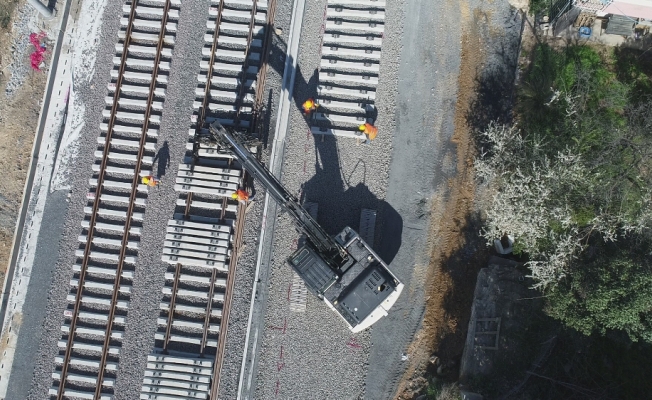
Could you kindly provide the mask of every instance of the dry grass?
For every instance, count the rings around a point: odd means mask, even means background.
[[[460,391],[456,383],[447,383],[442,386],[441,390],[437,396],[435,400],[460,400],[461,396]]]

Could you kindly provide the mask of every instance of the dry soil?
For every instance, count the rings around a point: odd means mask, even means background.
[[[426,310],[422,325],[407,352],[409,357],[404,375],[396,395],[397,399],[414,399],[428,385],[428,377],[436,374],[450,381],[457,381],[460,361],[463,350],[469,321],[476,278],[480,269],[485,266],[491,252],[479,235],[482,205],[486,200],[487,193],[479,192],[475,182],[473,164],[476,151],[473,133],[473,127],[469,126],[469,111],[477,96],[478,75],[487,60],[486,45],[482,37],[501,35],[500,31],[487,22],[492,19],[488,11],[472,7],[468,1],[463,1],[458,3],[461,10],[461,61],[458,79],[458,95],[456,104],[454,133],[452,140],[457,147],[456,174],[440,192],[432,206],[432,222],[430,228],[430,264],[426,274],[427,286]],[[434,355],[438,358],[436,365],[429,362]]]
[[[14,60],[15,55],[22,53],[11,51],[15,42],[11,23],[5,28],[0,27],[0,94],[0,177],[0,245],[0,285],[1,287],[9,260],[16,221],[23,195],[23,191],[29,165],[34,138],[40,110],[40,103],[44,91],[47,71],[30,71],[19,89],[9,98],[4,89],[11,73],[8,67]],[[19,9],[24,5],[25,1],[21,0],[15,3],[15,7],[11,11],[13,21]],[[1,11],[8,10],[8,5],[12,0],[0,0]],[[22,59],[17,61],[30,65],[29,50]]]

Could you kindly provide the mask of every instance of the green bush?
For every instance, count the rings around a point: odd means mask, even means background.
[[[547,14],[549,11],[550,4],[550,0],[530,0],[529,5],[529,9],[530,13],[534,15],[541,14]]]
[[[621,331],[626,333],[632,341],[652,342],[652,267],[645,256],[640,256],[639,252],[649,253],[648,249],[637,247],[620,249],[613,244],[599,249],[592,259],[576,266],[568,279],[551,290],[549,294],[547,310],[548,314],[561,321],[566,325],[586,335],[597,333],[604,335],[609,331]]]

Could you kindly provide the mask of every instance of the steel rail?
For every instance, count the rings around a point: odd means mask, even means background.
[[[260,114],[264,107],[264,91],[267,73],[267,60],[269,53],[269,48],[272,41],[272,28],[274,23],[276,4],[276,0],[270,0],[268,4],[265,36],[263,41],[263,45],[261,57],[261,64],[257,75],[256,82],[255,99],[252,114],[252,120],[250,126],[250,132],[253,132],[257,127]]]
[[[217,270],[213,268],[211,275],[209,291],[207,303],[205,310],[205,314],[203,326],[203,330],[201,342],[200,347],[200,356],[203,356],[207,345],[208,335],[209,333],[210,319],[212,308],[213,298],[215,285],[215,281],[217,276]],[[220,329],[218,335],[218,339],[221,335],[222,331],[221,330],[222,326],[220,322]]]
[[[215,358],[211,386],[210,399],[218,400],[218,394],[227,335],[228,325],[232,296],[235,280],[235,272],[242,245],[242,241],[246,209],[246,204],[239,202],[236,218],[236,226],[233,245],[233,249],[229,264],[229,268],[226,285],[224,305],[223,304],[222,315],[218,339],[218,346]]]
[[[95,398],[99,400],[101,392],[103,380],[111,337],[111,333],[119,294],[120,282],[122,278],[122,272],[129,239],[129,232],[131,225],[133,212],[136,205],[135,201],[138,191],[139,179],[139,175],[145,150],[145,146],[147,139],[147,133],[149,126],[149,121],[152,111],[159,68],[167,25],[169,11],[171,4],[171,0],[166,0],[163,13],[154,63],[151,79],[148,97],[146,105],[138,152],[132,185],[132,190],[128,207],[124,230],[118,262],[113,292],[103,347],[95,394]]]
[[[217,278],[217,270],[213,269],[211,274],[209,292],[208,302],[207,302],[203,333],[200,348],[200,355],[204,354],[208,339],[210,320],[210,315],[213,305],[213,297],[215,289],[215,282]],[[220,214],[220,220],[223,221],[226,213],[226,209],[228,201],[226,197],[224,197],[222,203],[222,208]],[[236,224],[234,238],[238,236],[238,211],[236,211]],[[220,318],[220,329],[218,335],[218,340],[221,335],[223,318]],[[238,256],[233,253],[228,263],[231,264],[231,259]],[[232,159],[229,159],[229,167],[231,167]],[[243,180],[246,180],[246,172],[244,172]],[[231,275],[230,265],[227,274]],[[224,307],[222,311],[222,316],[224,316]],[[225,291],[225,299],[227,295]],[[227,280],[228,282],[229,276],[228,275]]]
[[[220,220],[224,220],[226,214],[226,210],[228,205],[228,198],[226,197],[225,196],[222,200],[222,208],[220,214]],[[228,161],[228,165],[229,169],[232,168],[233,164],[233,159],[229,159]],[[247,173],[245,172],[244,172],[245,174]]]
[[[245,60],[243,64],[242,69],[240,72],[240,85],[238,94],[235,105],[236,113],[234,120],[236,126],[239,125],[241,114],[242,105],[244,101],[245,91],[246,93],[247,71],[249,65],[251,45],[253,38],[254,30],[256,25],[255,20],[257,9],[257,0],[254,0],[253,3],[251,13],[251,17],[245,52]],[[262,61],[262,54],[261,59]]]
[[[216,399],[218,395],[228,329],[228,324],[235,282],[235,273],[239,256],[241,254],[246,210],[246,204],[239,202],[237,210],[231,256],[229,262],[224,300],[221,317],[210,394],[210,399]],[[223,12],[223,2],[220,2],[216,19],[212,46],[210,55],[203,101],[198,113],[196,129],[201,129],[204,125],[210,101],[210,92]],[[263,87],[266,70],[267,53],[271,36],[271,27],[275,5],[275,1],[271,0],[272,7],[268,7],[267,13],[266,30],[260,67],[256,77],[257,85],[254,105],[263,103],[259,99],[263,97],[261,86],[257,83],[261,81]],[[214,301],[215,285],[218,273],[216,269],[212,270],[210,284],[204,319],[200,349],[200,356],[204,356],[208,342],[211,314]],[[239,121],[246,88],[247,72],[250,58],[246,57],[240,75],[240,86],[235,106],[236,110],[235,123]],[[253,1],[245,54],[249,55],[256,25],[257,2]],[[173,319],[173,306],[171,305],[167,323],[164,349],[167,348],[167,343]],[[189,219],[193,193],[188,192],[186,202],[184,216]],[[175,289],[178,284],[180,268],[178,264],[173,287],[172,301],[174,301]],[[226,198],[222,200],[222,209],[220,215],[220,220],[224,219],[228,202]],[[254,125],[255,118],[251,120],[250,131]],[[243,177],[246,181],[246,173]]]
[[[220,1],[218,7],[213,36],[213,40],[208,65],[204,95],[197,119],[196,126],[197,130],[201,129],[204,124],[210,99],[210,92],[211,84],[220,32],[220,28],[224,6],[224,2]],[[210,314],[212,307],[215,282],[217,276],[217,272],[214,268],[211,274],[209,293],[203,327],[202,339],[200,343],[200,355],[203,355],[207,346],[209,326],[210,326]],[[192,192],[188,192],[186,198],[186,205],[184,213],[184,218],[189,218],[190,214],[192,199]],[[226,206],[226,199],[224,199],[220,219],[223,219]],[[171,318],[168,322],[167,332],[169,332],[172,321]],[[178,277],[175,277],[174,287],[176,287]],[[220,337],[221,335],[221,325],[220,327]],[[167,333],[166,335],[166,344],[167,342]]]
[[[108,156],[110,149],[112,133],[115,122],[118,105],[128,52],[128,48],[130,41],[135,19],[138,0],[132,0],[131,8],[128,22],[125,34],[124,46],[115,89],[112,108],[107,130],[102,159],[100,166],[93,205],[89,223],[87,238],[81,265],[80,273],[68,337],[66,348],[63,360],[57,397],[60,400],[62,399],[67,379],[68,369],[72,351],[80,305],[91,251],[95,224],[97,218],[104,178],[108,161]]]
[[[218,339],[218,346],[215,359],[211,384],[210,399],[218,400],[220,382],[227,336],[233,288],[235,283],[235,272],[242,247],[242,241],[247,205],[239,202],[236,220],[236,225],[232,255],[230,260],[223,308]],[[276,0],[269,0],[266,12],[265,34],[263,42],[260,67],[256,79],[256,94],[249,131],[252,132],[257,124],[257,116],[263,103],[265,81],[267,66],[267,57],[271,40],[271,32],[275,14]],[[255,12],[256,4],[254,0],[247,50],[248,54],[255,25]],[[246,66],[242,71],[241,92],[235,101],[242,101],[246,79]],[[242,107],[238,106],[237,110],[238,114]],[[248,59],[246,57],[245,66]],[[244,176],[246,180],[246,171]]]
[[[192,192],[189,191],[187,194],[186,200],[186,204],[184,212],[184,217],[189,219],[191,206],[192,198]]]
[[[177,263],[170,302],[167,324],[163,345],[163,350],[166,351],[168,346],[171,332],[172,324],[174,313],[174,309],[176,301],[178,286],[181,270],[182,265],[179,263]]]
[[[216,19],[214,31],[213,40],[207,73],[207,78],[202,108],[201,106],[197,120],[197,129],[201,129],[204,123],[207,108],[209,103],[211,83],[215,60],[215,56],[218,44],[219,32],[223,11],[224,1],[219,1],[218,12]]]
[[[197,117],[196,126],[196,130],[199,131],[203,126],[209,102],[211,82],[215,60],[215,55],[218,44],[219,30],[222,18],[223,9],[224,5],[224,1],[219,1],[218,9],[213,36],[213,43],[212,43],[206,79],[206,83],[203,100]],[[186,202],[185,217],[188,218],[189,216],[192,198],[192,193],[188,191]]]
[[[222,208],[220,214],[220,218],[222,221],[225,217],[226,211],[226,209],[228,205],[228,201],[227,197],[224,197],[222,201]]]

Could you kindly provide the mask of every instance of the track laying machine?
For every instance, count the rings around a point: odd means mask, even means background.
[[[345,320],[351,331],[358,332],[367,328],[384,316],[397,300],[404,286],[375,252],[353,229],[347,227],[334,237],[330,236],[301,205],[298,199],[290,193],[273,175],[266,167],[257,160],[249,150],[243,135],[234,131],[229,131],[215,121],[209,128],[209,137],[200,138],[205,143],[209,141],[232,153],[246,171],[265,187],[267,192],[293,219],[300,232],[304,234],[306,239],[303,245],[288,258],[288,263],[304,281],[308,290],[322,300]]]

